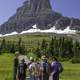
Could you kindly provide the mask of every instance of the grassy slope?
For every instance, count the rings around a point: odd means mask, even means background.
[[[5,37],[6,42],[7,41],[10,41],[16,43],[19,39],[21,36],[22,40],[22,41],[26,46],[28,48],[32,48],[30,49],[36,48],[36,47],[38,44],[38,42],[42,42],[43,39],[46,39],[48,42],[51,38],[52,37],[45,35],[47,36],[41,35],[43,36],[37,35],[24,35],[20,36],[14,36]],[[0,42],[2,39],[4,38],[0,38]],[[34,45],[35,45],[35,46],[34,47]]]
[[[2,54],[4,55],[0,55],[0,80],[12,80],[13,66],[12,68],[14,55],[10,54]],[[62,63],[64,67],[64,71],[61,75],[61,77],[60,75],[61,80],[80,80],[80,64],[73,64],[69,62],[64,62]]]
[[[5,55],[0,55],[0,80],[12,80],[12,73],[13,67],[12,69],[13,61],[13,55],[9,54],[3,54]]]
[[[26,46],[27,48],[31,48],[32,49],[37,47],[38,43],[38,42],[42,42],[43,39],[46,39],[46,41],[52,40],[50,39],[55,36],[58,37],[63,37],[64,36],[65,38],[65,35],[58,35],[54,34],[48,35],[50,34],[45,35],[47,34],[44,35],[40,34],[42,35],[38,34],[31,34],[33,35],[27,34],[23,34],[25,35],[18,35],[5,37],[6,42],[7,41],[10,41],[16,43],[19,39],[21,37],[23,42]],[[0,43],[1,41],[1,40],[4,38],[0,38]],[[34,45],[35,45],[35,46],[34,47]]]

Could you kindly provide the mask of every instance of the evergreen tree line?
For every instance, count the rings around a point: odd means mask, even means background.
[[[80,62],[80,42],[72,40],[71,38],[59,37],[61,38],[53,37],[55,38],[51,38],[51,40],[47,41],[48,40],[44,39],[41,41],[37,43],[37,48],[32,50],[32,54],[33,52],[37,57],[38,58],[39,58],[43,55],[45,55],[50,58],[54,56],[58,57],[60,60],[71,60],[73,63]],[[8,41],[5,40],[5,38],[1,41],[0,48],[0,54],[7,53],[16,53],[14,52],[18,51],[22,54],[26,54],[27,52],[27,55],[29,51],[26,47],[24,43],[23,43],[21,38],[19,38],[19,39],[16,43]],[[34,46],[35,48],[35,45]]]
[[[44,38],[43,40],[40,46],[39,44],[38,46],[34,53],[38,56],[36,57],[40,57],[39,58],[43,55],[45,55],[50,58],[51,57],[56,56],[58,59],[63,60],[70,60],[74,63],[80,63],[80,42],[76,41],[74,41],[70,38],[61,37],[59,38],[53,37],[55,38],[52,38],[48,43]]]
[[[2,41],[1,40],[0,49],[0,54],[7,53],[16,53],[14,52],[18,51],[22,54],[25,54],[27,49],[26,49],[24,44],[22,43],[22,39],[20,37],[19,40],[17,42],[7,41],[6,41],[4,37]]]

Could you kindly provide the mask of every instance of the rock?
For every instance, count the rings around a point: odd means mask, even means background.
[[[22,6],[17,9],[16,14],[15,14],[8,19],[8,21],[7,21],[0,26],[0,34],[4,34],[14,32],[14,31],[21,32],[25,30],[31,29],[34,24],[37,24],[37,27],[40,29],[48,29],[55,25],[57,29],[64,29],[68,26],[70,25],[72,27],[70,27],[71,29],[80,30],[80,20],[78,19],[70,18],[62,16],[61,14],[56,12],[53,10],[52,10],[49,0],[26,0],[23,4]]]

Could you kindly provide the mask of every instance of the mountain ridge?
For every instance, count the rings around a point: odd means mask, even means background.
[[[7,21],[0,26],[0,34],[5,34],[10,33],[15,31],[19,33],[25,30],[27,30],[31,29],[33,25],[37,24],[37,27],[42,30],[49,29],[53,26],[56,26],[56,30],[57,29],[65,30],[64,29],[68,27],[66,26],[70,26],[70,29],[75,30],[80,30],[80,20],[78,19],[66,17],[59,13],[54,11],[55,10],[52,10],[49,0],[26,0],[23,4],[22,6],[17,9],[16,14],[15,14],[8,19],[8,21]]]

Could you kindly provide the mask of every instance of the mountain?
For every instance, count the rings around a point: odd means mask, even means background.
[[[56,29],[60,29],[63,30],[67,28],[69,25],[70,27],[70,29],[75,30],[80,30],[80,20],[78,19],[61,16],[63,15],[59,13],[54,11],[55,10],[52,10],[49,0],[26,0],[23,4],[22,6],[17,9],[16,14],[15,14],[8,19],[8,21],[7,21],[0,26],[0,34],[5,34],[15,32],[22,33],[20,32],[28,30],[32,28],[32,26],[36,24],[38,29],[43,30],[49,29],[54,26],[55,26]]]

